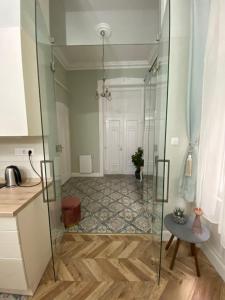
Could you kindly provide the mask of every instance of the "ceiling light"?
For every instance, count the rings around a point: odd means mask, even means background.
[[[96,94],[96,98],[97,100],[101,98],[100,97],[109,101],[113,100],[112,99],[111,93],[109,89],[110,88],[106,86],[105,65],[105,38],[110,36],[111,32],[110,26],[108,24],[104,23],[101,23],[96,26],[96,29],[99,35],[102,39],[102,74],[103,72],[102,79],[102,91],[100,94],[97,89]]]

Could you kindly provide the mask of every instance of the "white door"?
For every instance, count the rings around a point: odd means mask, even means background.
[[[69,116],[69,111],[67,106],[64,104],[60,102],[56,102],[57,116],[58,136],[58,140],[59,148],[61,148],[61,155],[60,159],[61,163],[61,181],[63,185],[70,177],[71,179],[71,158],[70,137]]]
[[[122,125],[122,121],[119,119],[113,119],[111,120],[106,120],[105,125],[105,173],[108,174],[121,174],[122,172],[122,140],[122,131],[123,133]]]
[[[139,145],[138,140],[138,120],[124,120],[124,146],[123,144],[124,149],[123,154],[124,152],[124,168],[123,173],[126,174],[134,174],[135,170],[135,168],[133,165],[132,161],[131,156],[136,152]]]
[[[144,106],[143,90],[142,88],[126,87],[111,89],[112,95],[112,102],[108,101],[104,103],[104,138],[105,142],[104,153],[105,158],[104,163],[104,170],[106,174],[134,174],[135,169],[132,162],[131,157],[137,149],[138,147],[142,147],[143,141],[143,118]]]

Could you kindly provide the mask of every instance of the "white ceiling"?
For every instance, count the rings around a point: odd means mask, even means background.
[[[160,2],[159,0],[51,0],[50,14],[51,16],[51,26],[52,34],[57,42],[57,44],[78,45],[92,45],[101,44],[101,40],[97,34],[95,28],[100,23],[108,23],[111,27],[112,33],[109,39],[106,39],[106,43],[111,44],[146,44],[154,42],[158,33],[160,20],[159,19],[160,10],[159,6]]]
[[[156,49],[156,44],[149,45],[105,45],[105,64],[107,68],[130,68],[147,67],[152,60]],[[92,69],[101,68],[102,62],[102,47],[97,45],[93,46],[64,46],[55,48],[56,56],[64,66],[67,70],[76,69]]]
[[[113,10],[137,10],[142,9],[140,10],[151,9],[158,10],[159,8],[159,0],[64,0],[64,2],[65,8],[67,12],[74,11],[101,11],[108,10],[106,11]]]

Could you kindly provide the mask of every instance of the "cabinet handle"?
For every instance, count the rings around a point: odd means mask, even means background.
[[[54,161],[52,160],[42,160],[40,161],[42,184],[43,202],[52,202],[56,201],[56,182],[55,178]],[[53,192],[53,197],[51,200],[50,197],[48,188],[49,183],[47,177],[47,170],[46,165],[47,163],[51,165],[52,167],[52,174]],[[43,168],[44,166],[44,170]]]

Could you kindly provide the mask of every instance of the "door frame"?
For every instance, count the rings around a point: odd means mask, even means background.
[[[103,101],[107,101],[101,97],[100,96],[98,100],[99,112],[99,163],[99,176],[103,177],[104,175],[104,110]],[[110,88],[116,88],[120,89],[132,87],[138,87],[143,89],[144,92],[144,78],[126,77],[116,77],[118,78],[107,79],[106,81],[106,85]],[[102,88],[102,80],[98,80],[97,85],[97,90],[99,94],[101,94]]]

